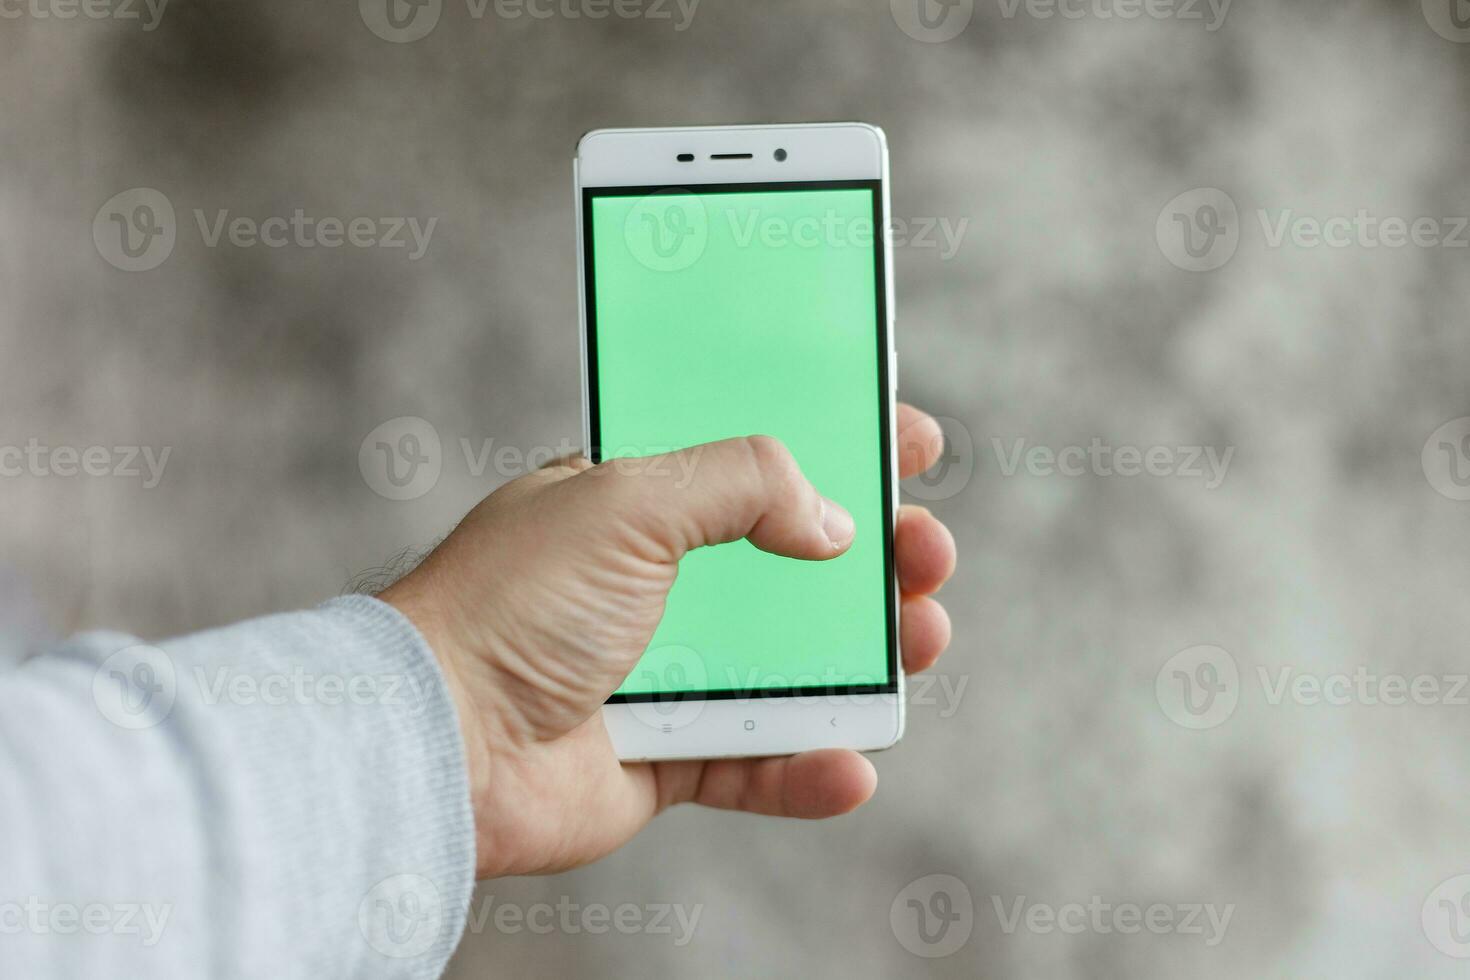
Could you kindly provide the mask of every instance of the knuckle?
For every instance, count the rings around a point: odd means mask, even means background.
[[[791,452],[781,440],[772,435],[747,435],[744,443],[749,447],[761,469],[784,466],[791,458]]]
[[[757,468],[762,472],[778,472],[795,463],[788,449],[779,439],[768,435],[758,434],[745,437],[745,441],[753,457]]]
[[[760,481],[769,496],[779,499],[787,499],[800,493],[804,480],[794,457],[786,445],[777,438],[767,435],[751,435],[745,439]]]

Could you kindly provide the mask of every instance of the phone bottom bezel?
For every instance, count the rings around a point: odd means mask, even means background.
[[[814,695],[771,698],[693,699],[676,702],[645,701],[604,704],[603,719],[619,759],[627,761],[776,756],[823,748],[846,748],[869,752],[890,747],[902,737],[904,725],[902,682],[896,693]]]

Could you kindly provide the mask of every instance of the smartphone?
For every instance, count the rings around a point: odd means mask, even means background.
[[[850,551],[830,561],[800,561],[763,553],[744,540],[694,551],[683,559],[658,630],[640,660],[602,710],[617,754],[627,760],[780,755],[821,747],[886,748],[901,738],[904,722],[893,548],[897,492],[895,417],[896,368],[886,140],[880,128],[860,123],[816,124],[596,130],[581,138],[575,158],[585,439],[592,461],[651,455],[730,437],[767,433],[782,440],[819,491],[846,506],[857,530]]]

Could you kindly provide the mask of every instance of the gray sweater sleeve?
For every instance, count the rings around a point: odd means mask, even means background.
[[[473,882],[475,845],[463,749],[455,712],[431,651],[405,618],[378,600],[353,595],[305,612],[277,615],[150,646],[122,634],[86,633],[0,676],[0,975],[41,979],[58,978],[427,978],[440,976],[464,928]]]

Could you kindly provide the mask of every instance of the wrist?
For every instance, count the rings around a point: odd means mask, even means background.
[[[483,877],[489,854],[479,816],[486,811],[490,788],[491,762],[480,709],[471,697],[465,674],[467,665],[446,624],[409,576],[380,593],[376,598],[394,608],[416,628],[435,657],[457,717],[464,751],[472,808],[476,816],[477,877]]]

